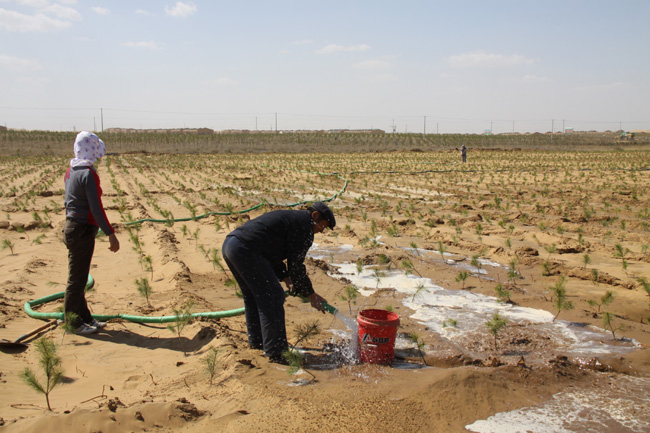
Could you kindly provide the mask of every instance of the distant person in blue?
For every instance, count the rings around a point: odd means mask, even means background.
[[[467,159],[467,149],[465,145],[463,144],[460,149],[462,160],[463,163],[466,163]]]
[[[104,210],[101,198],[102,194],[99,177],[94,166],[95,162],[106,153],[104,142],[93,133],[82,131],[76,137],[74,148],[75,157],[71,161],[64,178],[65,188],[65,208],[66,220],[63,232],[63,240],[68,250],[69,275],[65,292],[64,305],[65,314],[73,313],[74,321],[70,324],[76,334],[91,334],[106,326],[106,322],[99,322],[92,317],[85,298],[85,289],[95,245],[95,240],[99,227],[108,236],[110,252],[118,252],[120,245],[113,228],[109,222]]]
[[[315,293],[305,268],[304,261],[307,253],[313,243],[315,233],[321,233],[327,228],[334,229],[336,222],[332,211],[324,202],[316,202],[306,210],[278,210],[269,212],[247,222],[230,233],[223,242],[222,253],[225,261],[234,276],[243,294],[248,338],[251,348],[263,350],[271,362],[287,364],[282,355],[288,348],[286,332],[284,304],[285,294],[280,281],[285,283],[291,294],[296,294],[309,299],[313,308],[324,312],[323,305],[325,299]]]

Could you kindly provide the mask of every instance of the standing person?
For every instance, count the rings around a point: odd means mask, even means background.
[[[467,149],[465,145],[466,144],[463,144],[460,149],[462,160],[463,163],[466,163],[467,157]]]
[[[75,313],[74,322],[70,324],[77,334],[90,334],[106,326],[106,322],[99,322],[93,318],[88,308],[85,296],[85,288],[87,281],[97,233],[99,227],[109,237],[109,251],[117,252],[121,246],[106,216],[101,199],[102,191],[98,175],[93,164],[106,153],[104,142],[93,133],[82,131],[76,137],[74,148],[75,158],[71,159],[69,168],[64,176],[66,221],[63,233],[63,240],[68,250],[69,275],[65,293],[64,306],[64,314]]]
[[[312,306],[319,311],[324,311],[323,306],[325,299],[315,293],[304,265],[306,255],[314,240],[314,234],[322,232],[326,228],[334,229],[336,222],[332,211],[324,202],[316,202],[306,210],[278,210],[267,213],[247,222],[230,233],[226,238],[222,247],[222,253],[226,263],[233,274],[243,294],[249,345],[255,349],[262,349],[271,362],[286,363],[281,354],[288,349],[286,332],[284,307],[285,295],[279,280],[285,283],[290,293],[308,297]]]

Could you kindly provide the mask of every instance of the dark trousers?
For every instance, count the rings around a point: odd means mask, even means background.
[[[69,272],[64,301],[64,314],[73,313],[77,316],[71,326],[77,327],[84,323],[88,323],[92,322],[92,316],[88,308],[85,296],[85,287],[87,283],[90,266],[95,244],[95,238],[98,231],[98,227],[69,220],[67,220],[63,231],[63,240],[68,249],[68,260]]]
[[[228,236],[222,245],[222,253],[225,261],[237,282],[243,295],[248,338],[251,347],[264,350],[265,355],[269,357],[280,357],[283,351],[287,350],[288,346],[286,333],[284,304],[285,296],[283,289],[268,260],[260,256],[254,249],[249,249],[245,243],[233,236]]]

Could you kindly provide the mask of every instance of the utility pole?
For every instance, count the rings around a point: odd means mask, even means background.
[[[104,128],[103,113],[103,108],[100,108],[101,118],[101,129],[102,133],[104,132]]]
[[[562,126],[563,135],[565,132],[565,119],[563,119],[562,122],[563,128]]]
[[[426,116],[424,116],[424,130],[423,135],[426,136]]]
[[[436,123],[436,134],[438,134],[438,131],[439,123]]]
[[[551,138],[551,142],[553,141],[554,127],[554,119],[552,119],[552,125]]]

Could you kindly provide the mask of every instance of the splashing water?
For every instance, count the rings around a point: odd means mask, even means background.
[[[345,324],[345,325],[351,332],[351,340],[349,348],[349,353],[345,353],[344,356],[352,361],[357,360],[358,348],[358,325],[357,321],[352,318],[346,316],[341,313],[337,310],[334,315]]]

